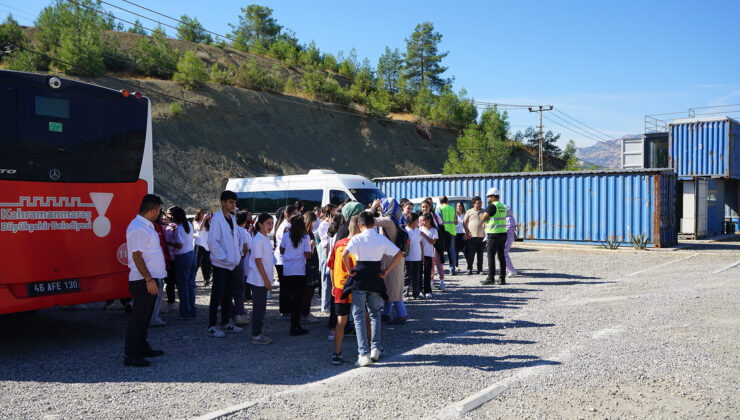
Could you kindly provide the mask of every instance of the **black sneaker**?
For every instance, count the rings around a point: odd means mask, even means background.
[[[342,362],[341,354],[339,353],[333,353],[331,357],[331,363],[334,365],[340,365]]]
[[[381,314],[381,322],[389,322],[391,319],[389,315]]]
[[[124,361],[124,365],[126,366],[137,367],[147,367],[151,365],[151,362],[142,358],[138,357],[125,357]]]
[[[467,273],[469,275],[473,275],[473,270],[471,269],[469,269]]]
[[[507,284],[505,278],[501,278],[499,282],[500,285],[505,285]]]
[[[162,350],[156,350],[149,348],[149,349],[142,352],[141,357],[149,358],[152,357],[158,357],[164,355],[164,351]]]
[[[299,336],[308,334],[310,332],[306,329],[301,327],[296,327],[298,328],[291,328],[290,331],[290,336]]]
[[[481,281],[481,284],[484,285],[494,285],[495,283],[495,279],[492,275],[488,275],[486,279]]]

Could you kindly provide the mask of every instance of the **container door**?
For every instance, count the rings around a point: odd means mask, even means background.
[[[698,238],[707,236],[707,224],[708,202],[708,183],[706,179],[697,179],[696,214],[696,234]]]
[[[696,206],[695,195],[695,181],[685,181],[681,183],[682,187],[682,216],[680,220],[680,228],[679,232],[683,234],[696,234],[695,223],[695,210]]]

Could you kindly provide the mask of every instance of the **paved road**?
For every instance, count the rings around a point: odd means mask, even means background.
[[[278,316],[274,298],[268,311],[268,327],[273,331],[275,345],[252,346],[246,333],[216,339],[206,336],[207,290],[201,289],[198,297],[201,313],[196,321],[179,321],[174,314],[163,314],[169,325],[151,330],[151,342],[168,353],[150,368],[138,370],[123,367],[121,354],[126,318],[121,308],[105,311],[93,304],[86,310],[53,309],[30,316],[0,317],[0,359],[4,360],[0,381],[0,418],[188,418],[238,408],[229,418],[427,418],[431,417],[510,418],[532,417],[603,418],[607,417],[732,418],[738,414],[740,272],[740,242],[731,242],[672,252],[599,251],[588,248],[564,249],[516,249],[512,256],[521,274],[504,287],[479,286],[482,276],[457,275],[448,280],[448,289],[431,300],[409,303],[410,321],[404,326],[383,327],[384,354],[380,363],[368,368],[355,368],[356,344],[351,336],[344,344],[345,365],[330,365],[331,346],[324,323],[309,326],[310,335],[289,338],[287,322]]]

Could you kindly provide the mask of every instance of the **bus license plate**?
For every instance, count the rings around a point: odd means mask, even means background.
[[[28,297],[33,297],[58,294],[74,292],[79,292],[80,288],[79,279],[68,279],[66,280],[48,281],[31,283],[27,284],[27,293]]]

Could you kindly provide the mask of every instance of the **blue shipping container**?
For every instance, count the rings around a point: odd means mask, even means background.
[[[669,131],[669,164],[681,179],[697,177],[712,177],[740,179],[740,127],[740,123],[728,117],[713,117],[715,118],[677,120],[670,124]]]
[[[433,175],[378,178],[373,180],[381,191],[387,195],[399,199],[446,195],[451,196],[483,196],[490,187],[498,187],[502,193],[502,202],[510,206],[517,221],[518,236],[527,240],[582,242],[603,242],[609,239],[627,243],[633,235],[645,234],[654,247],[665,247],[677,244],[676,213],[676,176],[672,171],[642,169],[638,170],[485,174],[459,175]]]

